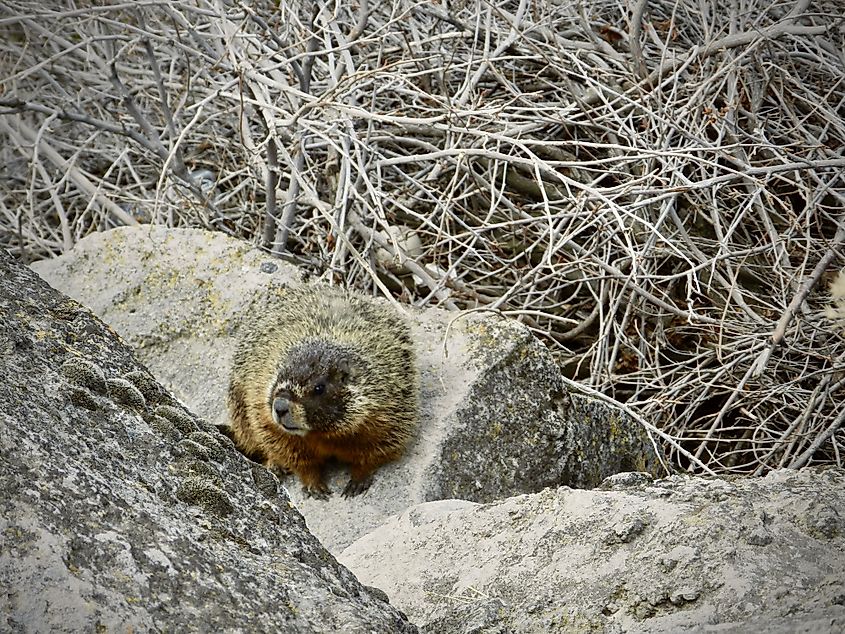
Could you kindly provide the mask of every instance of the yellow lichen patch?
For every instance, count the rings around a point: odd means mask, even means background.
[[[213,484],[203,476],[192,476],[185,479],[176,490],[176,497],[180,500],[191,505],[200,507],[208,513],[219,516],[226,516],[234,510],[232,504],[227,495],[223,490]]]

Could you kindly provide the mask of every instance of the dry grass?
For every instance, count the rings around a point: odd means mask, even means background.
[[[493,310],[526,323],[555,353],[565,374],[586,390],[623,401],[632,412],[660,428],[674,466],[700,472],[762,474],[772,468],[843,462],[845,443],[845,340],[827,311],[826,283],[842,265],[845,230],[845,33],[840,2],[742,0],[438,2],[273,3],[170,0],[49,9],[36,2],[0,2],[0,243],[24,260],[60,253],[89,232],[136,221],[211,228],[248,239],[323,276],[420,305]]]

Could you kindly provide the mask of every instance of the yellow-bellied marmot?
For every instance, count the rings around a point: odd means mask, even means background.
[[[235,353],[228,394],[232,436],[241,450],[264,461],[265,465],[296,473],[308,495],[325,499],[330,492],[323,480],[322,467],[331,457],[350,465],[351,478],[343,493],[347,498],[365,491],[372,482],[372,474],[378,467],[399,457],[412,437],[418,418],[418,374],[409,327],[399,315],[383,305],[335,288],[314,286],[283,290],[257,309],[256,319],[246,327]]]

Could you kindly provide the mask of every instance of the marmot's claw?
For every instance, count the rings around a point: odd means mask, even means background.
[[[321,483],[322,484],[311,486],[302,486],[306,497],[325,501],[328,500],[331,494],[331,490],[326,485]]]
[[[284,479],[288,476],[292,474],[292,471],[288,468],[276,465],[272,465],[267,467],[276,477],[280,479]]]
[[[343,497],[348,498],[356,496],[368,490],[373,482],[373,476],[371,475],[363,479],[359,480],[350,479],[343,492]]]

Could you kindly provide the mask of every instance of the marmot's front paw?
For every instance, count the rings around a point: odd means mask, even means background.
[[[331,490],[323,483],[321,482],[313,485],[303,485],[303,490],[306,496],[310,498],[313,498],[325,501],[328,500],[331,495]]]
[[[281,480],[292,474],[292,470],[286,467],[280,466],[274,463],[268,463],[264,465]]]
[[[356,496],[368,490],[373,482],[374,476],[370,475],[360,480],[350,479],[342,493],[343,497],[348,498]]]

